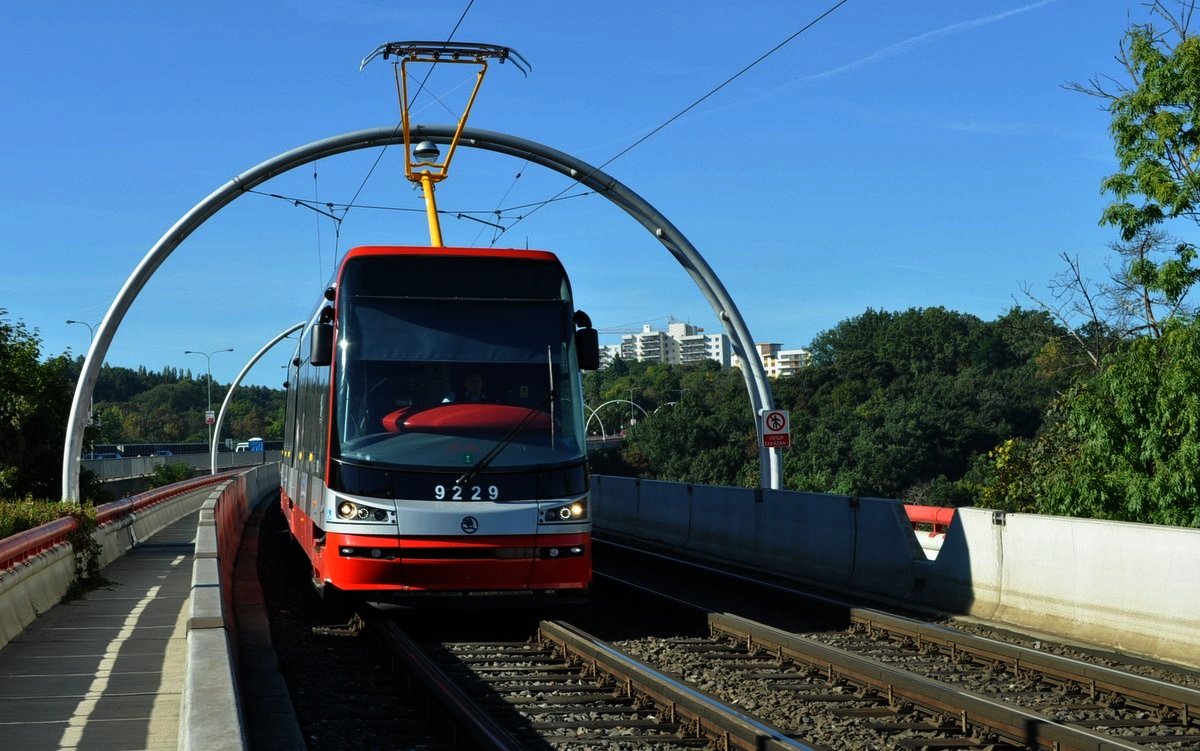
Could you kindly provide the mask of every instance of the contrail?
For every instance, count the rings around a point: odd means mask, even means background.
[[[997,14],[954,24],[918,35],[906,40],[888,46],[860,59],[826,71],[805,76],[793,81],[813,80],[827,77],[868,65],[876,61],[899,56],[920,47],[961,32],[976,28],[1056,2],[1058,0],[1041,0],[1033,3]]]

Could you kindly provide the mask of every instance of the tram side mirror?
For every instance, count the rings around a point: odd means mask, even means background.
[[[332,306],[326,306],[321,311],[316,323],[311,328],[310,364],[314,366],[327,366],[332,363],[334,338],[334,311]]]
[[[332,323],[317,323],[311,329],[311,339],[310,362],[312,366],[327,366],[331,364],[333,351],[334,328]]]
[[[573,318],[574,323],[578,327],[575,333],[575,341],[578,364],[581,370],[598,370],[600,366],[600,357],[598,337],[598,332],[592,327],[590,317],[582,311],[576,311]]]

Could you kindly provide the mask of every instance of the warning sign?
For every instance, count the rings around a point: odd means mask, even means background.
[[[762,438],[763,446],[769,448],[785,448],[790,446],[790,422],[788,410],[762,410]]]

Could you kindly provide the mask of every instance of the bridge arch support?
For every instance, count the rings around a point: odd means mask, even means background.
[[[92,340],[74,394],[64,445],[62,494],[65,501],[79,499],[79,466],[87,408],[103,361],[117,329],[134,300],[157,269],[186,238],[213,215],[247,191],[272,178],[313,161],[356,150],[404,143],[404,134],[395,125],[344,133],[307,144],[270,158],[231,179],[189,210],[157,241],[130,275],[105,315]],[[735,354],[739,356],[758,432],[762,431],[758,416],[763,409],[774,408],[770,386],[746,323],[719,278],[687,238],[654,207],[610,175],[566,153],[529,140],[494,131],[464,128],[458,145],[495,152],[530,161],[567,176],[592,189],[631,216],[661,242],[695,282],[730,337]],[[760,484],[765,487],[782,488],[781,450],[760,448]],[[449,144],[457,128],[451,125],[418,125],[411,128],[411,140]]]

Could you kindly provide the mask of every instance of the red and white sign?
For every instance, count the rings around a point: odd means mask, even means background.
[[[214,424],[216,420],[215,412],[211,410],[207,410],[205,414],[205,420],[208,425]]]
[[[761,410],[762,422],[762,437],[763,446],[769,448],[785,448],[790,446],[790,420],[788,410]]]

